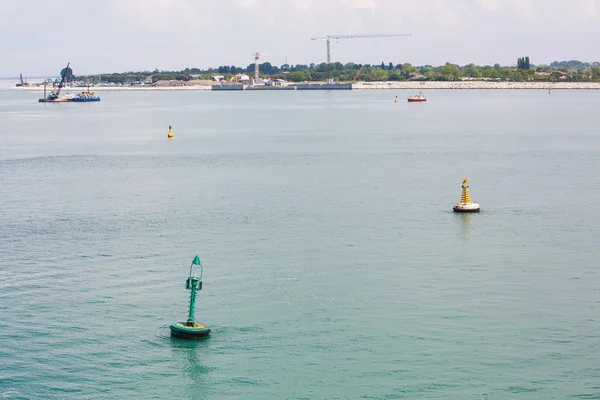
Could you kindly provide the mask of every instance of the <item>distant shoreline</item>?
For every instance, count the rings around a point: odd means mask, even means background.
[[[398,82],[360,82],[352,85],[352,90],[449,90],[550,90],[600,90],[600,82],[500,82],[478,81],[402,81]],[[210,91],[213,86],[207,85],[191,85],[189,86],[107,86],[91,87],[90,91]],[[11,90],[17,90],[39,92],[43,92],[43,87],[27,86],[25,87],[10,87]],[[63,92],[79,92],[88,90],[84,87],[74,87],[70,88],[63,88]],[[48,93],[53,89],[47,88]],[[314,82],[315,85],[323,82]]]
[[[196,85],[194,86],[167,86],[163,87],[143,86],[101,86],[97,87],[91,86],[90,89],[91,92],[102,91],[171,91],[175,90],[179,91],[184,90],[194,90],[196,91],[201,90],[210,91],[212,86],[206,86]],[[24,87],[10,87],[9,90],[14,90],[38,92],[42,92],[44,91],[43,87],[28,86]],[[80,92],[87,91],[87,87],[65,87],[61,89],[61,93]],[[46,88],[48,94],[56,88]]]

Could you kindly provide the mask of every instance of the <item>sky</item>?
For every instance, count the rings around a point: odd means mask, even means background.
[[[331,44],[332,61],[364,63],[410,63],[414,65],[442,65],[448,62],[463,65],[468,63],[514,65],[518,57],[529,56],[532,64],[547,64],[556,60],[600,61],[600,0],[0,0],[0,77],[57,75],[69,61],[75,75],[146,70],[179,70],[189,67],[205,68],[232,65],[244,67],[254,62],[253,53],[262,52],[261,61],[275,65],[320,63],[326,60],[325,41],[311,41],[311,37],[333,34],[379,33],[384,34],[411,33],[410,37],[333,40]]]

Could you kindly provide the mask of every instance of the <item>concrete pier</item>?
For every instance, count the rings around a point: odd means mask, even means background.
[[[352,84],[297,84],[297,90],[352,90]]]
[[[227,91],[240,90],[244,90],[244,86],[241,84],[233,84],[231,85],[213,85],[211,88],[212,91]]]
[[[296,86],[268,86],[264,85],[266,86],[250,86],[245,88],[245,90],[249,90],[252,91],[256,90],[260,91],[267,90],[296,90]]]

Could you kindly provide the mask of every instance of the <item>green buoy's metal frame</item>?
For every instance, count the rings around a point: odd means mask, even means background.
[[[188,318],[186,322],[178,322],[170,325],[171,335],[176,337],[188,339],[200,339],[208,336],[211,331],[208,326],[196,322],[194,313],[195,309],[196,292],[202,289],[202,275],[203,269],[199,257],[196,255],[190,267],[190,273],[188,278],[186,281],[186,289],[191,290]]]

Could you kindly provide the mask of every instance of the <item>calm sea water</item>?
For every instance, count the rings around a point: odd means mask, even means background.
[[[429,91],[427,104],[405,104],[409,91],[216,93],[206,92],[103,93],[100,104],[38,104],[39,94],[2,90],[0,100],[0,397],[11,399],[164,399],[169,398],[210,399],[531,399],[600,398],[600,277],[598,261],[600,181],[599,91]],[[188,294],[183,285],[194,255],[203,259],[205,284],[197,303],[197,319],[214,329],[210,338],[199,343],[171,339],[167,325],[186,318]],[[480,215],[456,215],[450,209],[459,198],[462,177],[469,177],[472,197],[483,206]],[[173,120],[174,141],[166,140],[168,121]]]

